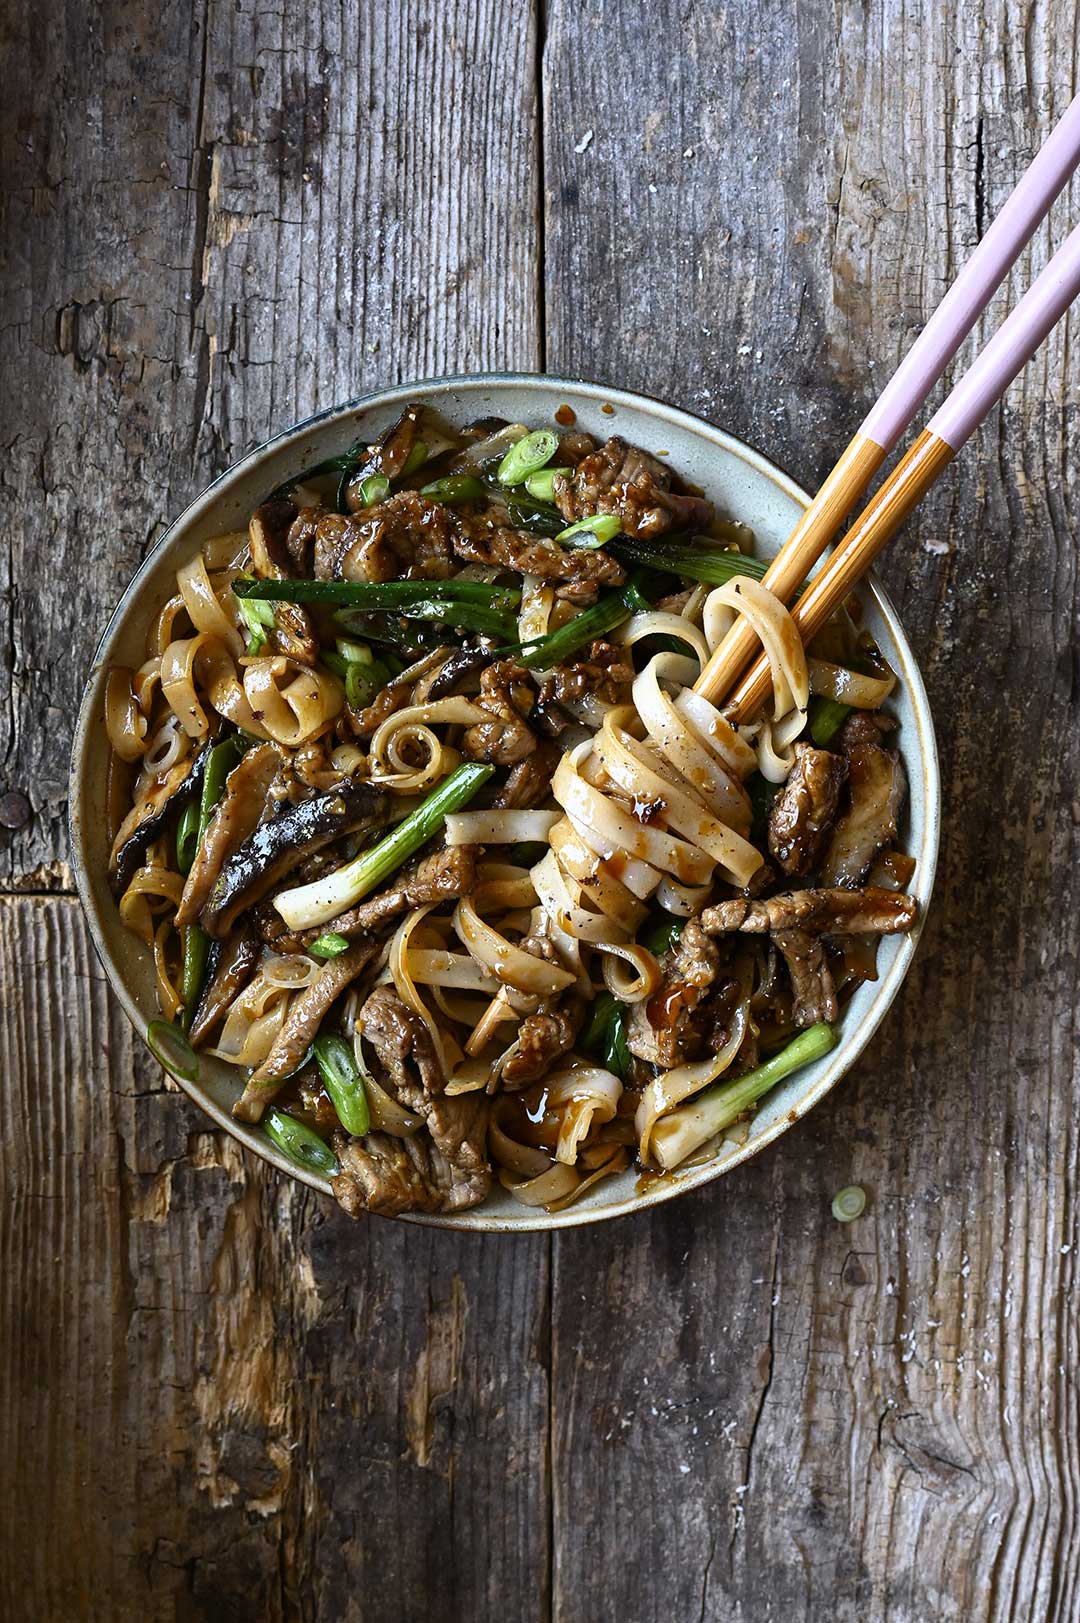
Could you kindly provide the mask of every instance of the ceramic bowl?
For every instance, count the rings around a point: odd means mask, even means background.
[[[491,375],[428,381],[374,393],[314,416],[252,451],[197,498],[158,542],[122,596],[97,649],[77,722],[70,787],[70,827],[74,870],[93,940],[116,995],[140,1033],[157,1014],[149,954],[121,925],[106,879],[106,736],[102,714],[105,679],[110,664],[139,665],[150,618],[175,589],[175,572],[211,535],[246,526],[250,513],[273,486],[349,446],[359,436],[374,439],[412,399],[429,403],[457,424],[492,415],[537,426],[552,423],[558,406],[571,406],[579,427],[602,439],[615,432],[655,453],[666,452],[680,472],[714,499],[719,512],[752,526],[761,555],[775,554],[808,501],[806,494],[762,456],[720,430],[664,403],[599,385],[531,375]],[[498,1187],[482,1206],[453,1217],[418,1216],[411,1220],[471,1230],[512,1231],[566,1227],[632,1213],[696,1188],[760,1152],[805,1115],[858,1059],[888,1010],[911,964],[919,932],[882,940],[878,981],[860,986],[842,1015],[840,1042],[825,1058],[795,1074],[767,1096],[754,1118],[745,1144],[703,1164],[644,1181],[634,1169],[602,1181],[577,1204],[555,1215],[524,1207]],[[939,777],[933,727],[923,683],[899,621],[880,585],[871,576],[862,591],[868,626],[900,680],[890,705],[901,723],[900,739],[911,783],[905,845],[917,862],[912,888],[924,918],[933,883],[939,827]],[[229,1110],[239,1088],[233,1068],[203,1057],[198,1081],[182,1085],[214,1121],[282,1172],[329,1193],[327,1181],[299,1170],[257,1130],[234,1121]]]

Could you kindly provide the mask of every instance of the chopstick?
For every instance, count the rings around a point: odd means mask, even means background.
[[[885,545],[1026,364],[1080,292],[1080,228],[1076,227],[943,403],[905,456],[872,498],[825,565],[812,580],[792,612],[804,645],[839,607]],[[762,656],[737,687],[724,711],[735,721],[750,719],[766,696],[770,685],[768,662]]]
[[[911,422],[1007,273],[1080,162],[1080,94],[1072,102],[1031,163],[847,447],[764,576],[764,585],[788,603]],[[755,652],[755,634],[740,619],[716,649],[695,684],[696,690],[715,703],[724,696]]]

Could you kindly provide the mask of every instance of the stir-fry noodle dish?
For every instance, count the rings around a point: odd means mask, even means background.
[[[555,1211],[634,1163],[655,1178],[741,1142],[757,1104],[780,1079],[829,1050],[852,989],[873,978],[879,936],[913,929],[912,861],[898,846],[907,780],[888,701],[896,680],[850,602],[805,648],[789,611],[764,585],[751,533],[682,479],[670,461],[614,438],[489,419],[453,429],[428,407],[410,406],[385,434],[268,491],[244,530],[220,534],[183,565],[164,607],[148,606],[144,663],[108,672],[110,879],[122,920],[151,954],[161,1015],[147,1031],[152,1049],[175,1074],[194,1080],[203,1053],[236,1068],[235,1118],[260,1127],[299,1166],[325,1175],[348,1213],[458,1212],[484,1200],[496,1178],[519,1202]],[[771,669],[771,696],[756,719],[738,724],[694,684],[737,620],[751,627]]]

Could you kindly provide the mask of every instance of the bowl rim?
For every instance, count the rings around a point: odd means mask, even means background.
[[[137,1034],[142,1038],[144,1016],[107,944],[92,883],[84,830],[83,789],[110,648],[126,622],[130,605],[162,552],[217,499],[225,487],[243,479],[267,457],[318,426],[357,412],[408,402],[414,395],[437,391],[479,393],[491,388],[518,388],[551,397],[567,390],[599,402],[643,411],[714,445],[772,483],[784,496],[805,509],[811,498],[798,484],[760,452],[701,417],[660,398],[587,379],[528,372],[489,372],[428,377],[368,391],[308,416],[256,445],[204,487],[166,528],[136,570],[109,617],[90,664],[74,729],[69,782],[68,822],[70,855],[77,891],[95,950],[112,988]],[[599,1209],[570,1207],[559,1213],[524,1206],[513,1219],[484,1214],[484,1203],[460,1214],[407,1213],[402,1220],[440,1229],[509,1234],[577,1227],[640,1213],[705,1185],[758,1155],[809,1113],[856,1063],[886,1016],[911,966],[922,931],[935,877],[940,834],[941,784],[935,730],[923,679],[896,610],[873,570],[864,582],[889,630],[900,657],[898,674],[908,693],[915,722],[924,795],[924,833],[916,886],[921,908],[915,931],[901,939],[898,952],[875,988],[871,1007],[850,1034],[842,1032],[811,1090],[759,1136],[728,1155],[652,1180],[646,1188]],[[168,1073],[216,1124],[279,1171],[332,1198],[329,1181],[299,1167],[275,1147],[257,1127],[238,1122],[195,1082]]]

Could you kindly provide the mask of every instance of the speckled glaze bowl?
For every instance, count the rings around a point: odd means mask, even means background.
[[[722,513],[751,525],[761,555],[775,554],[807,503],[806,494],[760,455],[709,424],[649,398],[592,384],[531,375],[488,375],[427,381],[373,393],[310,418],[252,451],[197,498],[158,542],[124,593],[97,650],[76,725],[70,786],[70,834],[76,881],[96,948],[118,999],[140,1033],[157,1014],[150,955],[122,925],[107,884],[105,678],[110,664],[141,664],[147,626],[161,604],[174,592],[175,570],[215,533],[243,527],[266,493],[287,478],[347,448],[359,435],[374,440],[411,400],[424,400],[457,424],[492,415],[536,425],[550,424],[559,405],[570,405],[581,428],[602,439],[614,431],[654,452],[666,451],[682,474],[702,487]],[[787,1079],[763,1100],[744,1145],[709,1162],[641,1182],[635,1169],[601,1182],[577,1204],[554,1215],[520,1205],[498,1186],[483,1205],[452,1217],[418,1215],[409,1219],[443,1227],[502,1232],[567,1227],[632,1213],[696,1188],[758,1153],[804,1116],[858,1059],[888,1010],[911,963],[920,930],[882,940],[877,983],[861,985],[843,1013],[839,1043],[826,1057]],[[911,783],[905,846],[917,862],[912,888],[924,918],[933,883],[938,843],[940,787],[934,732],[923,683],[895,612],[873,577],[862,589],[868,627],[900,679],[890,705],[901,723],[900,740]],[[281,1171],[329,1194],[328,1181],[296,1168],[259,1130],[234,1121],[229,1110],[239,1090],[234,1068],[202,1056],[198,1081],[181,1084],[216,1123]]]

